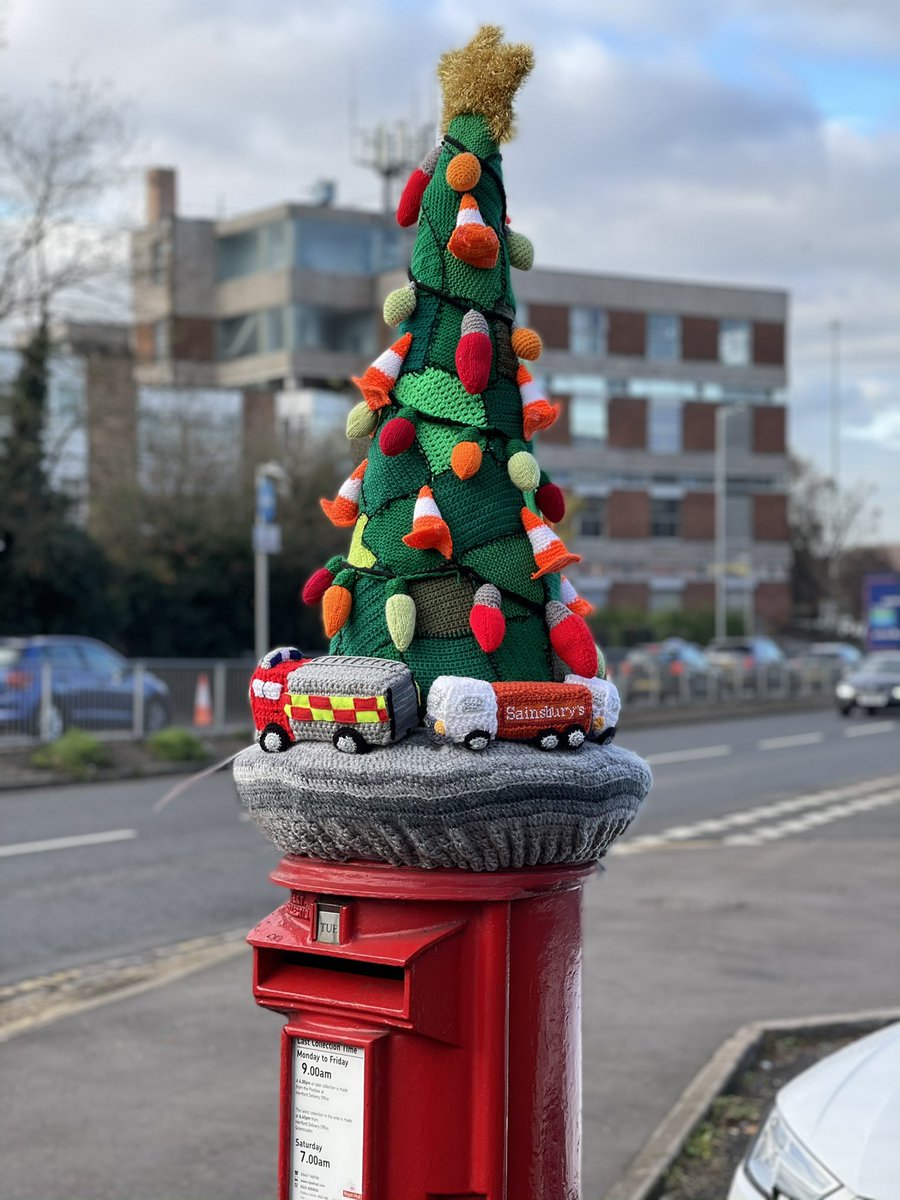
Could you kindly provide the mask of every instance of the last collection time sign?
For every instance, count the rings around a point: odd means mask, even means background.
[[[291,1200],[363,1200],[363,1157],[365,1048],[298,1037],[293,1039],[293,1107],[291,1131]]]

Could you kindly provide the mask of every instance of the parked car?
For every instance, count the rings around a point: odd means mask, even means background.
[[[869,715],[874,715],[888,708],[900,706],[900,651],[875,651],[863,658],[836,686],[835,693],[838,709],[843,716],[850,716],[856,707],[863,710]]]
[[[136,683],[134,665],[106,644],[90,638],[74,636],[47,636],[24,638],[0,638],[0,733],[26,733],[54,741],[70,726],[91,729],[131,728],[134,724]],[[171,711],[168,686],[148,671],[143,673],[143,728],[148,733],[168,725]],[[42,706],[42,687],[44,679],[48,678],[50,693]]]
[[[900,1142],[896,1118],[900,1107],[900,1022],[856,1041],[819,1062],[779,1090],[774,1106],[734,1177],[727,1200],[860,1200],[896,1200],[900,1192]]]
[[[701,647],[684,639],[672,637],[658,643],[648,643],[632,648],[619,665],[616,676],[623,698],[630,700],[657,699],[661,702],[706,699],[716,696],[719,672]]]
[[[762,636],[714,638],[707,647],[707,653],[711,662],[720,669],[727,685],[734,691],[780,691],[789,689],[792,685],[794,674],[783,651],[772,639]]]

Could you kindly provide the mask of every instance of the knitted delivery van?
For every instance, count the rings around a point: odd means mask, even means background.
[[[333,859],[365,858],[404,864],[482,869],[597,859],[630,822],[649,787],[649,771],[639,758],[610,744],[619,702],[584,617],[592,611],[562,572],[577,560],[554,527],[566,514],[563,493],[539,466],[533,441],[559,416],[533,368],[542,348],[539,333],[518,324],[510,269],[530,269],[534,249],[508,217],[499,145],[512,136],[512,99],[533,64],[529,46],[503,44],[500,29],[487,26],[464,49],[443,55],[438,71],[444,94],[443,135],[404,187],[396,216],[401,225],[419,224],[407,283],[384,300],[384,322],[397,328],[392,343],[354,382],[363,396],[348,416],[347,437],[369,440],[364,458],[323,510],[331,521],[352,531],[348,552],[319,568],[302,589],[305,603],[320,604],[331,651],[328,672],[339,693],[313,708],[295,697],[310,694],[315,662],[286,677],[284,705],[267,740],[238,757],[234,774],[242,797],[259,825],[284,850]],[[339,735],[338,720],[349,723],[390,663],[406,671],[426,727],[374,737]],[[325,732],[295,715],[316,711],[315,720],[335,722]],[[338,687],[341,657],[347,659],[347,687]]]

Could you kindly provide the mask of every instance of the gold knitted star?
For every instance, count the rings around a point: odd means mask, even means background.
[[[445,133],[455,116],[471,113],[483,114],[492,137],[499,144],[513,137],[513,99],[520,85],[533,67],[533,52],[530,46],[523,44],[502,44],[502,31],[498,26],[484,25],[464,49],[446,53],[440,59],[438,73],[444,96],[442,126]]]

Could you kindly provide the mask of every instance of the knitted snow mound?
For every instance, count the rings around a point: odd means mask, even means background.
[[[335,861],[365,859],[421,868],[453,867],[480,871],[599,860],[631,823],[651,785],[650,767],[635,754],[614,746],[586,745],[576,752],[545,752],[522,743],[496,742],[479,754],[460,747],[436,745],[421,729],[388,750],[357,756],[342,755],[326,742],[304,742],[281,754],[268,754],[253,745],[235,760],[234,774],[238,792],[258,827],[281,851]]]

